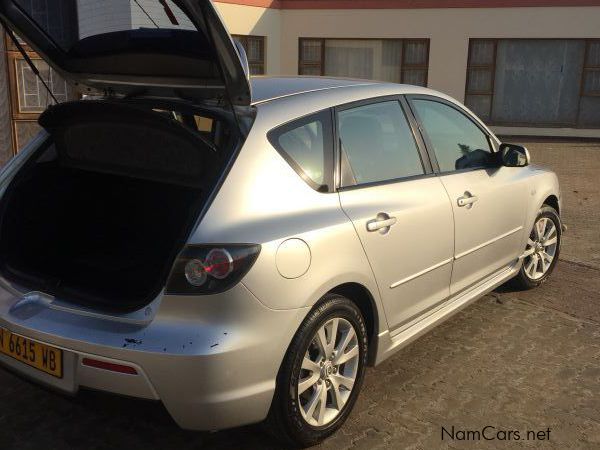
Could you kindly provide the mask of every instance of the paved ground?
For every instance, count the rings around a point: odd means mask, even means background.
[[[535,162],[550,166],[560,174],[565,202],[564,218],[571,227],[564,241],[563,257],[552,280],[537,291],[513,292],[502,290],[492,293],[375,369],[368,370],[365,387],[355,410],[343,430],[322,445],[323,449],[409,448],[414,449],[456,448],[528,448],[585,449],[600,448],[600,143],[528,142]],[[178,429],[159,405],[86,392],[73,399],[58,396],[0,370],[0,449],[107,449],[111,448],[144,449],[250,448],[259,449],[279,448],[256,427],[211,434],[185,432]],[[464,431],[491,426],[503,431],[498,437],[514,437],[517,430],[523,440],[528,431],[550,431],[549,440],[539,441],[510,440],[472,441],[442,439],[442,426],[450,432],[453,426],[458,439]]]

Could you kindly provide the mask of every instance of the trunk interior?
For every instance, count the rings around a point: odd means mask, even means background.
[[[2,200],[0,231],[0,270],[3,276],[33,290],[43,291],[65,300],[108,309],[127,310],[138,308],[150,302],[164,286],[174,260],[184,244],[215,181],[218,162],[213,149],[197,137],[198,131],[188,132],[186,127],[155,112],[123,111],[108,110],[100,102],[91,107],[84,105],[85,115],[61,105],[50,116],[39,120],[51,132],[52,140],[14,179]]]

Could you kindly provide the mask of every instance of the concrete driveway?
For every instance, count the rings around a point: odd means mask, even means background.
[[[535,162],[553,168],[560,176],[565,201],[563,218],[570,228],[564,239],[562,258],[551,281],[536,291],[514,292],[502,289],[487,296],[376,368],[368,371],[364,389],[355,410],[342,430],[322,445],[322,449],[371,448],[404,448],[423,449],[446,448],[525,448],[588,449],[600,447],[600,143],[544,141],[527,142]],[[194,449],[201,448],[262,449],[280,448],[256,426],[211,434],[186,432],[177,428],[160,405],[85,391],[75,398],[68,398],[46,391],[0,369],[0,449]],[[463,440],[475,437],[485,426],[487,440]]]

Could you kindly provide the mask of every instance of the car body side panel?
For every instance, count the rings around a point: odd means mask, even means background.
[[[438,177],[430,176],[418,179],[341,191],[340,198],[342,206],[352,221],[365,249],[379,285],[389,324],[392,329],[409,321],[448,297],[454,250],[454,225],[452,211],[446,192]],[[373,220],[382,212],[396,219],[396,223],[384,234],[367,230],[367,222]]]
[[[501,267],[518,258],[521,252],[520,245],[524,231],[528,195],[526,172],[521,168],[500,167],[491,169],[483,169],[444,175],[440,177],[448,192],[454,212],[455,230],[455,257],[451,288],[452,295],[482,279]],[[459,206],[457,201],[468,193],[479,198],[472,206]]]
[[[261,245],[261,254],[242,282],[267,307],[275,309],[294,309],[313,305],[328,291],[339,285],[350,282],[361,284],[370,292],[377,305],[380,326],[387,330],[387,323],[382,312],[379,292],[366,256],[351,222],[341,209],[338,194],[317,192],[304,182],[267,140],[265,133],[281,123],[271,114],[276,114],[281,108],[273,108],[273,103],[260,106],[252,130],[230,173],[196,231],[191,238],[190,243],[256,243]],[[295,278],[283,277],[276,264],[278,247],[285,241],[292,238],[303,240],[310,250],[310,266],[302,275]]]

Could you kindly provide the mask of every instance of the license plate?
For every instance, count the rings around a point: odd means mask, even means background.
[[[0,327],[0,352],[21,362],[36,369],[58,378],[63,378],[63,357],[62,350],[37,342],[13,333]]]

